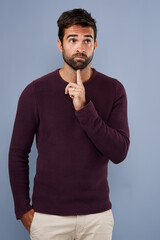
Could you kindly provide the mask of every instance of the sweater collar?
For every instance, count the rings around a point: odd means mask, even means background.
[[[93,68],[91,68],[93,71],[92,75],[87,81],[83,82],[84,86],[85,86],[91,83],[95,78],[96,73],[97,71]],[[55,72],[57,76],[57,77],[59,80],[60,81],[65,85],[66,85],[70,82],[65,81],[60,75],[59,72],[60,68],[58,68]]]

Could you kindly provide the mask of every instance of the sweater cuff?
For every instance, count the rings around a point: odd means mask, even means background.
[[[95,117],[93,118],[97,118],[98,116],[98,114],[92,101],[90,100],[83,108],[77,111],[75,111],[75,114],[77,118],[78,118],[80,122],[86,124],[84,123],[88,122],[89,119]]]
[[[16,219],[19,220],[21,216],[29,211],[33,208],[30,204],[29,207],[28,205],[25,209],[18,212],[16,212]]]

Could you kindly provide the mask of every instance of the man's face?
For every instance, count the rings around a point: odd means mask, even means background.
[[[61,45],[61,50],[65,63],[66,63],[75,70],[79,69],[83,69],[88,66],[88,65],[92,60],[97,44],[97,42],[94,42],[94,32],[92,28],[90,27],[83,27],[76,25],[74,25],[64,30],[66,31],[63,40],[63,45]]]

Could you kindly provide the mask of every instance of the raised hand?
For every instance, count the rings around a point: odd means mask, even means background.
[[[65,94],[69,94],[69,95],[73,100],[73,104],[76,111],[80,110],[82,108],[86,105],[85,88],[83,84],[82,77],[81,79],[81,74],[80,70],[77,70],[77,83],[71,83],[71,82],[66,86],[65,90]]]

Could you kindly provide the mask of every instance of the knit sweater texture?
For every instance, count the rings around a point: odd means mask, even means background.
[[[25,87],[19,98],[9,151],[9,172],[10,180],[14,201],[16,218],[19,219],[21,215],[33,208],[36,212],[66,216],[88,214],[96,213],[108,210],[113,207],[109,198],[109,188],[107,179],[108,165],[109,160],[116,164],[122,162],[126,157],[130,143],[127,113],[127,99],[124,87],[118,80],[105,75],[93,69],[93,74],[89,80],[83,83],[85,88],[86,104],[82,109],[75,111],[71,96],[65,94],[65,87],[69,84],[60,75],[58,69],[33,81]],[[29,192],[29,155],[33,141],[35,135],[36,139],[36,144],[38,152],[36,171],[32,199],[32,204],[31,204]]]

